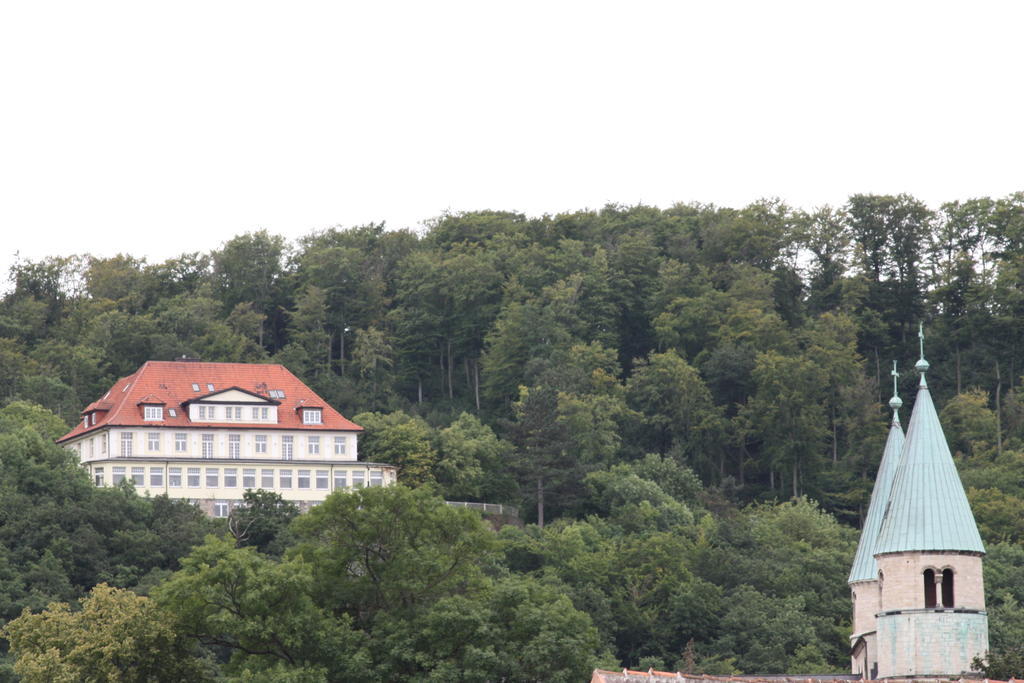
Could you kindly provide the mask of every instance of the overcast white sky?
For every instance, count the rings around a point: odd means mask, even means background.
[[[0,4],[0,265],[4,277],[16,251],[26,258],[85,252],[106,256],[124,252],[156,262],[187,251],[209,251],[237,234],[264,228],[292,239],[320,228],[384,221],[391,227],[412,227],[447,210],[504,209],[535,215],[620,203],[666,206],[681,200],[738,206],[771,195],[803,208],[841,203],[854,192],[910,192],[929,203],[1024,190],[1024,2],[557,2],[169,2],[27,1]]]

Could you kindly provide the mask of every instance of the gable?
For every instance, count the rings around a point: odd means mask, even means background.
[[[268,405],[276,405],[280,402],[262,396],[233,387],[229,389],[208,394],[193,399],[188,402],[201,403],[246,403]]]

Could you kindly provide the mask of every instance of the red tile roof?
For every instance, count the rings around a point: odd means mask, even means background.
[[[234,422],[222,423],[193,423],[188,417],[186,402],[235,388],[258,395],[272,404],[278,404],[278,423],[269,427],[320,431],[326,430],[361,431],[360,427],[340,414],[281,364],[216,363],[187,361],[148,361],[133,374],[117,381],[107,394],[85,408],[81,414],[96,413],[96,424],[86,428],[80,420],[75,428],[57,440],[62,442],[99,429],[112,426],[223,427],[268,427]],[[143,420],[143,403],[164,404],[164,419],[160,422]],[[303,424],[299,407],[322,407],[322,424]],[[269,391],[282,391],[285,398],[270,398]],[[178,414],[173,418],[168,411],[172,407]],[[199,385],[200,391],[193,391],[193,384]],[[212,393],[207,384],[215,386]]]
[[[674,680],[680,683],[842,683],[849,681],[859,683],[876,683],[851,674],[827,675],[748,675],[718,676],[703,674],[688,674],[676,672],[666,672],[654,670],[640,671],[624,669],[620,671],[610,671],[595,669],[592,674],[591,683],[667,683]],[[957,677],[899,677],[901,678],[886,679],[884,683],[964,683],[965,679]],[[985,683],[1007,683],[1000,681],[985,679]],[[1012,677],[1008,683],[1015,683]]]

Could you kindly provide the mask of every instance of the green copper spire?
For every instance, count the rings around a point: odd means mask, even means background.
[[[849,583],[876,580],[878,572],[877,563],[874,556],[876,543],[905,441],[904,434],[899,422],[898,410],[903,404],[897,393],[898,374],[895,360],[892,373],[894,385],[894,392],[889,404],[893,411],[893,417],[877,475],[864,525],[848,580]]]
[[[902,453],[875,548],[874,554],[908,551],[955,551],[984,553],[984,547],[924,378],[929,365],[923,357],[923,329],[920,334],[922,351],[921,358],[915,366],[922,374]]]

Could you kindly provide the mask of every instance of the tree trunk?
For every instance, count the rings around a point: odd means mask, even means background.
[[[341,374],[343,378],[345,375],[345,333],[344,328],[340,335],[340,349],[339,362]]]
[[[1000,364],[996,359],[995,368],[996,378],[997,382],[995,398],[996,406],[997,432],[997,456],[1001,456],[1002,452],[1001,416],[1001,387]]]
[[[833,465],[836,465],[838,458],[838,447],[837,424],[835,403],[831,407],[832,437],[832,447]]]
[[[794,498],[798,496],[798,463],[794,462],[793,466],[792,475],[792,494]]]
[[[423,393],[422,378],[418,378],[417,383],[418,381],[418,403],[422,405],[423,399]]]
[[[955,362],[956,380],[956,391],[957,395],[962,394],[961,373],[961,355],[959,345],[957,345],[955,352],[956,364]],[[998,373],[998,362],[997,364],[997,375]]]
[[[477,413],[480,413],[480,393],[479,370],[479,358],[473,360],[474,374],[474,390],[475,402]]]
[[[775,489],[775,476],[774,469],[770,468],[769,472],[770,478],[770,488],[773,492]]]
[[[874,348],[874,353],[876,361],[876,386],[878,390],[878,402],[882,404],[882,390],[881,386],[880,373],[880,361],[877,347]]]
[[[537,481],[537,523],[539,528],[544,528],[544,491],[543,478],[538,476]]]
[[[447,344],[448,383],[449,399],[453,400],[453,387],[452,368],[453,364],[452,345],[450,339]]]
[[[445,391],[445,369],[444,365],[445,359],[444,349],[441,347],[439,355],[439,365],[441,385],[441,391],[440,395],[443,396]]]

